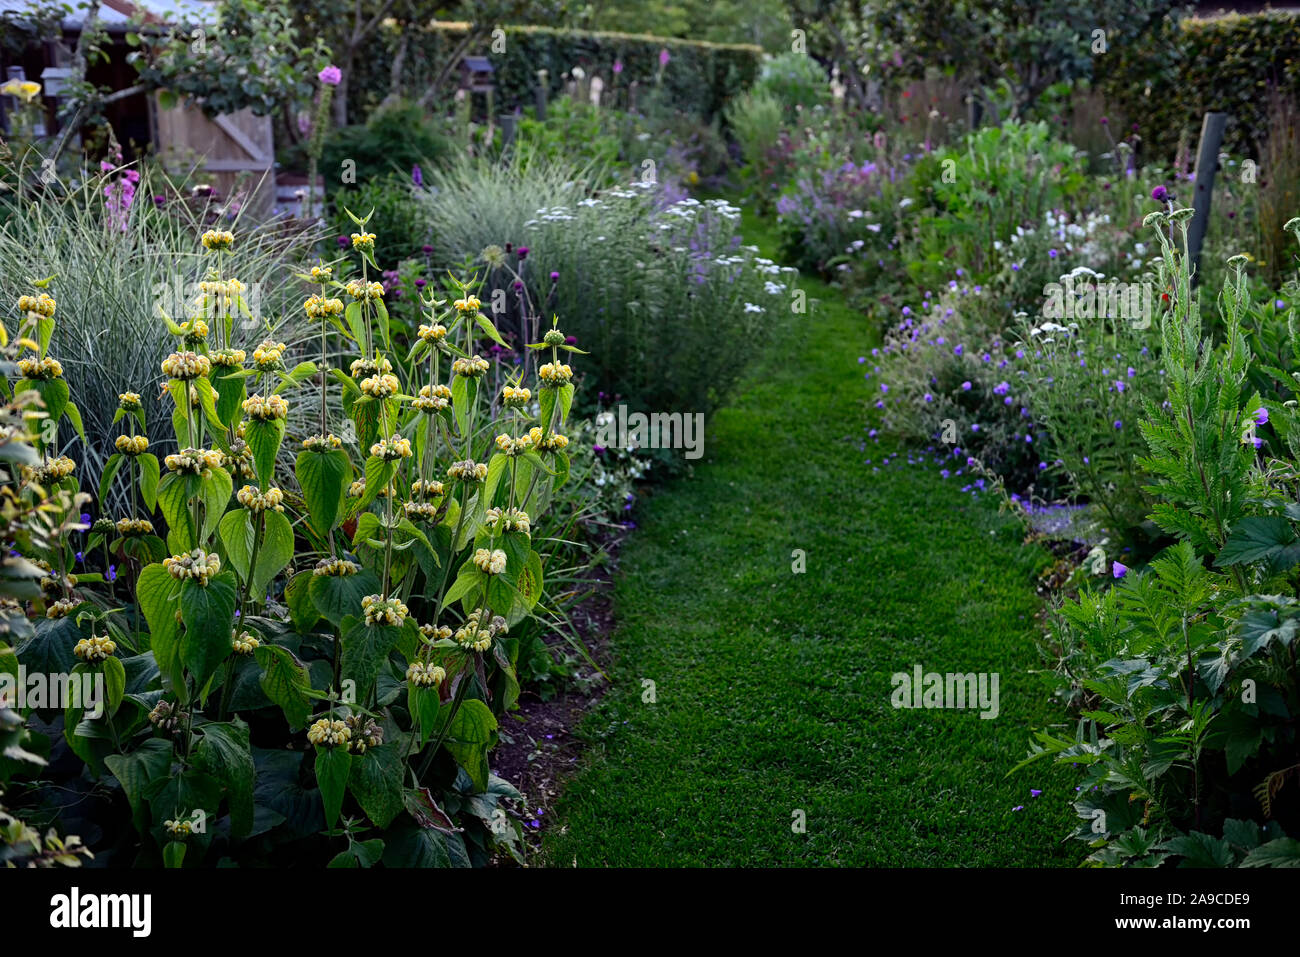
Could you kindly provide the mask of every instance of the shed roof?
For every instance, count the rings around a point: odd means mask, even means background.
[[[157,23],[176,24],[211,24],[216,22],[217,16],[216,4],[207,0],[102,0],[99,11],[99,17],[104,26],[111,30],[124,30],[135,16],[143,14],[146,20]],[[0,0],[0,13],[21,14],[35,5],[28,0]],[[85,20],[86,12],[85,7],[78,7],[63,22],[64,29],[77,30]]]

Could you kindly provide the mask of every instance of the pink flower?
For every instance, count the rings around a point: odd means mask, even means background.
[[[616,60],[613,64],[612,69],[614,74],[620,74],[623,70],[623,65],[621,60]]]
[[[661,67],[666,67],[666,66],[670,60],[670,55],[667,48],[662,48],[659,55],[659,62]]]
[[[331,86],[336,86],[341,82],[342,76],[341,70],[336,66],[331,64],[322,69],[318,74],[318,80],[323,84]]]

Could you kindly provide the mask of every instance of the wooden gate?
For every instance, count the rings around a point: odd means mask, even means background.
[[[274,200],[274,147],[271,117],[259,117],[246,110],[209,120],[198,108],[184,106],[164,110],[152,96],[156,148],[165,166],[174,175],[187,176],[190,186],[205,183],[215,188],[224,200],[238,202],[241,208],[260,217],[268,213]]]

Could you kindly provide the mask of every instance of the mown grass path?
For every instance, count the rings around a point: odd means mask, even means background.
[[[695,472],[658,491],[637,513],[639,528],[624,548],[616,596],[614,688],[585,725],[592,744],[584,767],[569,785],[544,844],[545,862],[555,866],[830,865],[917,866],[1070,866],[1082,859],[1080,845],[1061,843],[1071,821],[1067,777],[1044,769],[1005,775],[1024,754],[1031,728],[1063,718],[1034,676],[1032,575],[1047,560],[989,502],[973,499],[930,469],[900,465],[871,472],[888,450],[871,444],[862,452],[867,393],[858,359],[875,343],[874,323],[847,308],[832,289],[803,278],[812,305],[797,334],[765,355],[712,425]],[[895,710],[890,675],[917,665],[936,672],[998,672],[1001,713],[985,721],[973,710]],[[747,219],[746,237],[772,255],[763,225]],[[792,573],[793,550],[806,555],[806,573]],[[791,830],[796,809],[806,813],[806,834]],[[645,703],[642,678],[654,681],[655,703]]]

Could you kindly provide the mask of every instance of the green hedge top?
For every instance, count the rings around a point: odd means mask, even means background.
[[[539,70],[545,69],[551,96],[563,90],[564,75],[575,66],[603,78],[606,92],[638,82],[642,89],[661,82],[668,97],[680,109],[708,120],[719,114],[729,99],[746,89],[758,76],[764,51],[756,45],[718,43],[599,31],[580,31],[534,26],[505,26],[504,52],[492,53],[490,40],[468,54],[488,57],[494,68],[496,107],[503,112],[534,104]],[[432,23],[410,41],[402,79],[408,94],[419,94],[469,28],[464,23]],[[350,85],[350,108],[357,119],[365,115],[387,95],[389,83],[388,65],[399,40],[396,28],[382,32],[378,48],[360,66],[359,82]],[[661,68],[661,55],[666,49],[669,61]],[[622,69],[615,75],[615,63]]]
[[[1267,113],[1270,87],[1274,86],[1294,99],[1300,99],[1300,13],[1293,11],[1267,11],[1250,15],[1231,14],[1209,19],[1189,19],[1182,22],[1183,46],[1182,81],[1196,93],[1195,104],[1200,111],[1219,110],[1229,113],[1240,146],[1257,145],[1267,133]]]
[[[1221,111],[1230,114],[1224,148],[1255,155],[1266,136],[1270,91],[1274,87],[1300,105],[1300,11],[1266,11],[1250,14],[1229,14],[1208,18],[1184,18],[1175,27],[1171,21],[1145,35],[1142,48],[1106,52],[1095,61],[1095,73],[1108,99],[1117,103],[1129,117],[1140,124],[1149,157],[1171,159],[1180,138],[1194,150],[1204,112]]]

